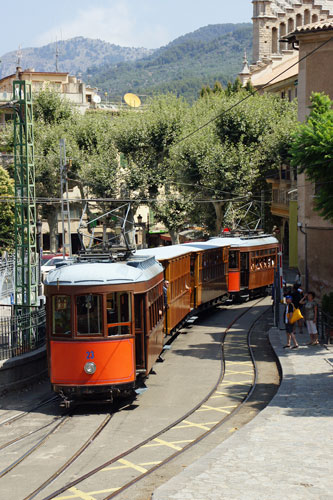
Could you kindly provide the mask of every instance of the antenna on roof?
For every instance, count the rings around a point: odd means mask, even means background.
[[[59,50],[58,47],[58,42],[56,37],[56,54],[55,52],[56,64],[55,62],[56,72],[60,71],[58,69]]]
[[[16,53],[17,57],[17,67],[20,67],[21,65],[22,53],[21,46],[20,44]]]

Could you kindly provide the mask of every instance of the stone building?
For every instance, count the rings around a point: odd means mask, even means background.
[[[333,20],[333,0],[253,0],[253,63],[249,65],[246,57],[244,61],[244,66],[239,76],[244,86],[249,79],[255,88],[261,92],[274,93],[290,101],[299,96],[299,53],[298,48],[293,39],[285,39],[286,34],[294,31],[302,26],[320,21]],[[282,165],[279,172],[266,181],[272,186],[272,197],[271,212],[280,219],[280,231],[281,239],[284,244],[284,252],[289,258],[289,265],[298,267],[298,245],[303,243],[298,237],[297,220],[298,201],[297,173],[287,165]]]
[[[241,81],[245,84],[250,78],[253,85],[259,89],[265,86],[267,91],[277,93],[291,100],[297,96],[298,64],[298,53],[292,43],[282,38],[301,26],[326,20],[333,19],[333,0],[253,0],[253,50],[252,63],[249,67],[247,61],[240,75]],[[283,71],[287,71],[279,76]]]
[[[31,68],[23,70],[18,66],[16,73],[0,79],[0,103],[4,103],[13,99],[12,89],[14,80],[24,80],[31,81],[33,91],[37,92],[43,89],[49,88],[54,90],[73,103],[83,115],[87,109],[96,107],[98,106],[95,101],[100,102],[99,96],[97,94],[97,89],[91,88],[87,86],[78,78],[67,73],[55,72],[38,72]],[[0,113],[0,125],[13,118],[9,111]]]
[[[333,224],[319,216],[318,212],[314,212],[314,204],[316,193],[315,186],[307,180],[305,174],[299,174],[297,180],[298,220],[298,244],[299,268],[301,272],[303,285],[313,290],[320,296],[332,290],[333,266],[332,252],[333,246]],[[329,63],[333,58],[333,20],[311,24],[297,28],[285,38],[291,43],[296,43],[299,47],[299,56],[300,60],[299,75],[298,117],[300,121],[304,121],[309,113],[310,97],[312,92],[325,92],[333,101],[333,68]]]

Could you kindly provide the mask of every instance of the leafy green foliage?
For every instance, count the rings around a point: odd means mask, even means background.
[[[34,116],[35,120],[48,124],[59,124],[59,123],[71,120],[76,113],[75,112],[72,103],[63,97],[58,93],[51,89],[47,88],[34,95]]]
[[[1,200],[0,207],[0,251],[12,249],[14,245],[14,204],[13,200],[6,202],[6,199],[9,198],[9,199],[14,197],[14,181],[10,177],[6,170],[0,166],[0,196]]]
[[[291,149],[292,161],[292,165],[299,168],[299,172],[304,172],[309,180],[316,184],[316,189],[315,208],[324,219],[333,221],[333,199],[332,195],[333,181],[333,103],[328,96],[318,93],[313,93],[311,97],[311,111],[306,123],[299,125],[297,132],[294,135]]]

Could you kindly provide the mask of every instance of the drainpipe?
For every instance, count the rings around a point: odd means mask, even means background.
[[[307,240],[307,232],[302,229],[302,223],[299,223],[297,224],[302,234],[304,234],[305,238],[305,289],[307,293],[308,291],[308,260],[307,253],[308,249]],[[306,225],[305,228],[306,230]]]

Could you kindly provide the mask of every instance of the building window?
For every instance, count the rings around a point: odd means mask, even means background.
[[[288,99],[290,103],[292,100],[292,91],[290,90],[288,90]]]
[[[307,8],[304,12],[304,23],[305,25],[310,24],[310,10],[308,9]]]
[[[272,53],[274,54],[278,53],[278,31],[276,27],[273,27],[272,30]]]
[[[89,94],[87,94],[86,97],[88,103],[91,103],[92,101],[92,96]]]

